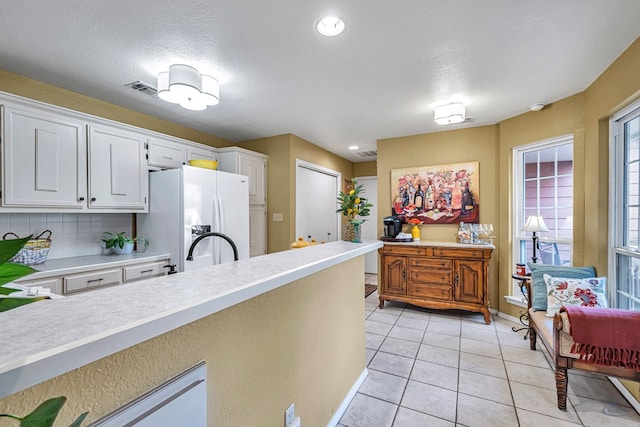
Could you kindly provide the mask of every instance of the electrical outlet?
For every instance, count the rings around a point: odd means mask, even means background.
[[[289,426],[290,425],[294,422],[295,418],[295,407],[293,402],[286,410],[285,413],[285,427]]]
[[[273,213],[273,214],[272,218],[274,222],[282,222],[283,220],[283,213]]]

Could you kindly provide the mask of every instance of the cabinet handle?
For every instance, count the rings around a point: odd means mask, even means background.
[[[476,252],[474,250],[472,253],[473,258],[474,257],[476,256]]]
[[[79,201],[84,201],[85,199],[85,198],[81,196],[79,199]]]
[[[92,202],[95,202],[96,200],[95,196],[94,198],[93,196],[91,199]]]
[[[88,280],[87,283],[99,282],[103,280],[103,278],[98,278],[100,279],[96,279]]]
[[[403,281],[406,281],[406,270],[403,270]]]
[[[455,281],[456,287],[460,286],[459,285],[459,276],[458,272],[456,272]]]
[[[145,270],[141,271],[141,274],[149,273],[153,272],[153,269],[147,269],[149,270]]]

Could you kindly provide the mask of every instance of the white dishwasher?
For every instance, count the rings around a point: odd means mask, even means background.
[[[122,407],[92,423],[89,427],[126,427],[130,426],[143,427],[176,427],[180,426],[201,427],[206,427],[207,422],[206,375],[206,365],[203,361],[146,393]]]

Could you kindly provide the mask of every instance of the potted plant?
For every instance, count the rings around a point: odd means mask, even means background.
[[[41,427],[52,427],[59,412],[66,401],[66,397],[60,396],[47,400],[40,405],[29,414],[23,417],[19,417],[11,414],[0,414],[0,417],[5,417],[14,419],[20,422],[20,426]],[[85,412],[78,417],[69,427],[79,427],[89,413]]]
[[[129,254],[133,251],[134,243],[137,242],[138,246],[143,245],[145,250],[148,246],[148,240],[146,239],[137,237],[133,238],[126,235],[126,232],[122,232],[115,234],[108,232],[104,232],[102,241],[105,242],[105,249],[113,249],[116,254]]]
[[[361,217],[368,216],[370,209],[373,205],[367,201],[367,199],[361,195],[363,189],[363,185],[358,185],[356,180],[352,178],[352,183],[354,188],[347,192],[340,191],[337,199],[339,208],[335,213],[342,213],[354,227],[355,238],[351,241],[355,243],[360,243],[360,226],[366,219],[356,219],[357,216]]]

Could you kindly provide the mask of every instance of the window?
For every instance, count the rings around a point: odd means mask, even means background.
[[[533,215],[542,217],[549,231],[537,233],[539,243],[536,252],[537,263],[564,265],[570,265],[572,257],[573,220],[573,139],[571,135],[514,148],[513,155],[514,186],[513,257],[513,264],[530,262],[533,256],[533,247],[532,232],[521,231],[528,218]],[[515,282],[513,296],[520,295],[520,291]]]
[[[613,307],[635,310],[640,310],[640,229],[639,225],[640,209],[640,103],[636,103],[611,119],[611,127],[612,132],[610,160],[611,175],[610,173],[610,243],[609,272],[610,293],[609,298]]]

